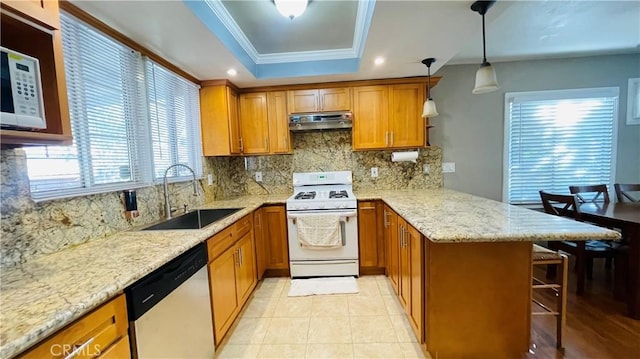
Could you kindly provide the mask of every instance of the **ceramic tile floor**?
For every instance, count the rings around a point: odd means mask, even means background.
[[[216,351],[216,358],[424,358],[410,325],[386,277],[382,276],[365,276],[358,279],[359,293],[350,295],[331,295],[300,297],[287,297],[290,283],[290,278],[267,278],[261,282],[231,329],[226,340]]]

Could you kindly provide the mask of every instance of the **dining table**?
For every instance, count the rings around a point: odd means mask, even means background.
[[[626,297],[628,308],[628,313],[630,317],[640,320],[640,202],[631,202],[599,203],[587,202],[579,205],[579,209],[583,220],[601,226],[620,229],[623,240],[628,241],[629,245],[627,282],[628,281]]]

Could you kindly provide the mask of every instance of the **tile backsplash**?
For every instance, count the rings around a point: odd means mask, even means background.
[[[292,194],[292,172],[330,171],[353,170],[354,189],[381,189],[428,188],[441,187],[443,183],[441,169],[442,153],[440,148],[434,147],[419,149],[417,163],[408,162],[396,163],[391,162],[391,151],[351,151],[351,131],[327,131],[323,132],[293,133],[294,154],[290,155],[239,157],[213,157],[205,158],[203,171],[205,175],[200,184],[202,196],[193,197],[191,183],[176,183],[169,186],[173,206],[188,203],[192,208],[214,200],[244,195],[272,193],[277,194]],[[74,245],[153,222],[163,218],[163,187],[159,185],[136,189],[140,217],[130,220],[125,219],[123,196],[121,191],[34,203],[30,196],[25,153],[21,148],[3,148],[0,152],[1,193],[0,208],[1,219],[0,256],[0,268],[6,267]],[[370,167],[379,168],[379,177],[374,179],[370,175]],[[263,172],[263,182],[259,183],[254,180],[256,171]],[[207,174],[213,174],[214,186],[207,185]],[[429,166],[429,174],[423,174],[424,164]]]

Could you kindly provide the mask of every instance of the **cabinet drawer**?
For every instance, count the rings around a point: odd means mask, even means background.
[[[102,352],[98,359],[130,359],[131,355],[129,341],[129,337],[125,336],[119,340],[114,344]]]
[[[208,259],[209,263],[219,256],[228,248],[234,243],[236,238],[235,233],[235,225],[231,225],[213,236],[207,240]]]
[[[125,296],[120,295],[56,333],[20,357],[36,359],[65,357],[70,356],[75,351],[74,357],[91,358],[97,357],[103,351],[121,338],[126,337],[128,324],[127,319]]]
[[[240,238],[250,231],[253,227],[253,219],[251,214],[242,218],[235,223],[235,233],[236,237],[234,238]]]

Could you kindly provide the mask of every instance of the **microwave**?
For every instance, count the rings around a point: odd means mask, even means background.
[[[4,128],[22,130],[45,129],[46,125],[39,60],[35,58],[0,46],[1,83],[0,102],[1,111],[0,118],[0,126]]]

